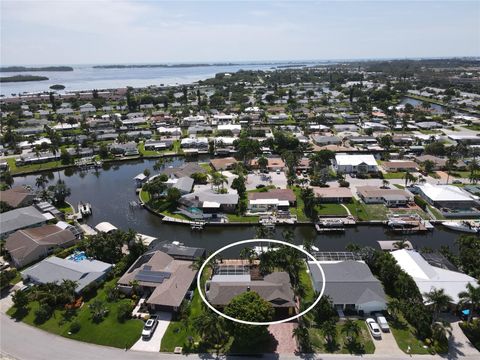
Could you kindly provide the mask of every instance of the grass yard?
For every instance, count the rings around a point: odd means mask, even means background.
[[[323,334],[321,330],[317,328],[313,328],[309,329],[311,342],[314,350],[319,353],[356,354],[373,354],[375,350],[375,346],[364,321],[362,320],[356,320],[361,330],[360,334],[357,338],[357,343],[353,346],[349,347],[346,343],[346,336],[341,333],[342,326],[341,322],[336,324],[337,330],[336,344],[332,347],[328,347],[325,342]]]
[[[435,217],[438,220],[444,220],[445,218],[436,208],[430,205],[427,205],[427,206],[430,211]]]
[[[251,223],[258,223],[259,221],[259,216],[245,216],[233,214],[227,214],[227,219],[228,217],[229,222]]]
[[[39,307],[38,302],[31,302],[29,306],[29,311],[26,315],[18,313],[16,309],[13,307],[7,311],[8,315],[21,320],[30,325],[35,326],[43,330],[72,339],[96,344],[120,348],[131,347],[139,338],[144,324],[143,321],[131,319],[121,323],[117,319],[117,312],[120,304],[132,302],[129,298],[119,300],[115,302],[106,302],[107,296],[103,286],[98,291],[95,297],[86,302],[72,317],[67,316],[66,311],[62,309],[56,309],[52,317],[42,324],[36,324],[34,311]],[[95,300],[103,300],[108,311],[108,315],[99,324],[92,322],[89,307],[87,306]],[[70,324],[75,320],[82,326],[76,334],[69,335]],[[116,278],[104,284],[114,284],[118,279]]]
[[[74,213],[74,209],[69,205],[71,204],[65,203],[63,205],[57,206],[58,210],[65,214],[72,214]]]
[[[310,275],[307,272],[307,267],[304,263],[302,270],[300,272],[300,281],[303,286],[305,290],[305,293],[302,300],[307,303],[313,302],[315,299],[315,293]]]
[[[392,185],[399,189],[404,190],[405,188],[405,186],[403,185],[398,184],[394,184]]]
[[[393,208],[392,211],[393,213],[398,214],[410,214],[414,213],[419,215],[422,219],[426,220],[430,219],[430,216],[421,209],[415,209],[397,208]]]
[[[303,200],[301,196],[301,189],[298,187],[291,187],[294,192],[296,196],[296,203],[297,203],[296,207],[289,208],[291,213],[296,215],[299,222],[300,221],[309,221],[310,219],[305,215],[304,208],[304,204]]]
[[[411,350],[411,354],[430,354],[429,350],[424,348],[424,343],[420,340],[416,338],[414,334],[414,329],[406,322],[401,318],[397,321],[390,320],[389,323],[391,331],[400,349],[406,353],[409,345]]]
[[[349,214],[346,210],[342,205],[338,204],[333,204],[325,203],[327,204],[322,204],[318,205],[315,207],[318,214],[319,215],[331,215],[342,216],[346,216]]]
[[[383,174],[383,178],[388,180],[389,179],[403,179],[405,175],[405,172],[388,172]]]
[[[354,198],[352,198],[352,202],[350,203],[345,204],[350,211],[352,215],[356,218],[361,221],[365,221],[370,220],[368,216],[368,214],[365,208],[365,205]]]
[[[59,167],[64,166],[61,162],[59,159],[59,161],[55,161],[37,164],[33,164],[21,166],[17,167],[14,158],[8,158],[7,162],[9,166],[10,172],[12,175],[25,173],[30,172],[38,171],[49,170]]]
[[[353,199],[352,203],[346,204],[352,215],[361,221],[378,220],[387,220],[388,209],[384,205],[380,204],[364,204],[357,200]]]

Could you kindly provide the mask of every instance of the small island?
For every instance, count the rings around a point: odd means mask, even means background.
[[[15,76],[4,77],[0,77],[0,83],[13,82],[17,82],[36,81],[40,81],[49,80],[49,78],[44,76],[26,75],[13,75]]]
[[[215,63],[211,64],[205,63],[199,63],[195,64],[141,64],[121,65],[117,64],[111,65],[99,65],[93,66],[93,68],[104,69],[118,69],[139,68],[182,68],[199,67],[222,66],[234,66],[240,64],[228,63]]]
[[[53,90],[61,90],[65,89],[65,86],[60,84],[53,84],[55,85],[51,85],[49,88]]]
[[[57,66],[35,67],[13,66],[9,66],[7,67],[0,67],[0,72],[36,72],[43,71],[47,72],[60,71],[73,71],[73,68],[69,66]]]

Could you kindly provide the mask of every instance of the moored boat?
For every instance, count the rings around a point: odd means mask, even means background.
[[[442,225],[452,230],[468,233],[480,233],[480,226],[479,226],[467,221],[445,221],[447,222],[442,222]]]

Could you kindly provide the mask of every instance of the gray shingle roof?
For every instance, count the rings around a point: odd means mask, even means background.
[[[6,234],[21,229],[41,224],[47,221],[43,214],[34,207],[32,206],[25,207],[16,209],[0,214],[0,235]]]
[[[105,273],[111,269],[112,265],[107,263],[96,260],[85,260],[76,262],[76,261],[64,259],[56,257],[50,257],[28,268],[22,272],[22,276],[27,276],[37,283],[61,282],[63,280],[71,280],[77,282],[76,292],[80,292],[89,284],[103,277]]]
[[[324,271],[326,281],[324,294],[329,296],[332,300],[334,304],[361,304],[376,301],[385,302],[385,294],[382,286],[379,280],[375,278],[366,264],[358,261],[344,261],[336,263],[322,263],[321,265]],[[315,264],[309,263],[309,266],[315,289],[320,292],[322,286],[322,277],[318,268]]]
[[[225,281],[225,275],[222,276],[220,281],[216,281],[216,275],[209,284],[209,290],[207,293],[207,297],[211,304],[221,306],[225,306],[236,296],[248,291],[253,291],[257,293],[265,300],[271,302],[274,307],[290,307],[295,306],[293,290],[291,288],[289,276],[286,272],[275,272],[264,277],[264,280],[244,281]],[[234,275],[235,279],[242,280],[238,276]],[[241,278],[245,278],[242,274]]]

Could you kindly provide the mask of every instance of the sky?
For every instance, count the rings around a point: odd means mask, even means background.
[[[224,0],[220,1],[62,0],[51,1],[35,0],[0,0],[1,35],[0,62],[4,65],[55,64],[116,64],[186,62],[262,61],[275,60],[312,60],[480,56],[480,1],[381,1],[236,1]]]

